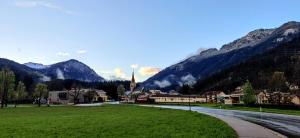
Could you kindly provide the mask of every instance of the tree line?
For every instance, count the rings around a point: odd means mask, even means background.
[[[14,106],[16,107],[19,102],[23,100],[28,96],[28,92],[26,91],[26,87],[24,83],[21,81],[17,82],[17,85],[15,81],[16,79],[15,73],[8,68],[6,67],[0,71],[0,93],[1,97],[0,98],[1,104],[1,108],[7,107],[8,106],[8,102],[10,101],[14,102]],[[40,83],[38,83],[32,96],[33,96],[33,98],[37,99],[39,107],[41,104],[41,99],[48,96],[48,92],[47,85]]]

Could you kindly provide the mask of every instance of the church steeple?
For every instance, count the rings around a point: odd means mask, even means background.
[[[133,69],[131,82],[130,85],[131,92],[133,92],[136,87],[136,84],[134,74],[134,69]]]

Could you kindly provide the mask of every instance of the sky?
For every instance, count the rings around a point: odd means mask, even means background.
[[[219,48],[223,45],[245,35],[250,31],[261,28],[272,28],[277,27],[288,21],[300,21],[300,0],[254,0],[0,0],[0,57],[10,59],[20,63],[33,62],[49,65],[54,63],[71,59],[76,59],[86,64],[96,71],[99,75],[107,79],[130,79],[133,67],[135,71],[137,81],[143,81],[163,69],[204,49],[211,48]]]

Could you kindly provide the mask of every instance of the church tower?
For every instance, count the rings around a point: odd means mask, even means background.
[[[134,71],[133,69],[132,77],[130,85],[130,89],[132,93],[136,87],[136,84],[134,75]]]

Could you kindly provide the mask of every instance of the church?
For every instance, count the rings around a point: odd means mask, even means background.
[[[139,91],[135,91],[137,86],[135,78],[134,70],[133,69],[131,80],[130,86],[130,90],[126,92],[126,96],[125,101],[128,102],[132,102],[134,103],[136,98],[136,94],[140,92]]]
[[[133,69],[132,76],[130,85],[130,89],[131,93],[133,93],[136,87],[135,76],[134,75],[134,71]]]

